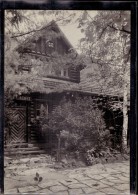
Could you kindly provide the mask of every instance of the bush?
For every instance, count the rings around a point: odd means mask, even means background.
[[[95,153],[94,152],[94,157],[98,156],[103,149],[104,152],[105,147],[110,146],[110,133],[106,128],[105,123],[103,117],[103,113],[93,101],[91,98],[80,98],[78,97],[73,101],[70,100],[68,101],[65,99],[60,102],[60,103],[51,114],[50,114],[48,119],[44,117],[43,118],[41,122],[42,126],[42,128],[46,131],[46,126],[51,129],[52,132],[58,136],[56,137],[60,136],[60,147],[64,148],[66,152],[75,151],[73,152],[77,151],[81,154],[84,154],[84,159],[85,157],[86,152],[87,154],[91,154],[91,158],[93,158],[92,153],[92,148],[94,149]]]
[[[105,162],[109,161],[107,160],[112,157],[112,153],[110,149],[108,148],[104,148],[104,150],[102,149],[98,150],[100,149],[96,150],[96,148],[93,148],[89,150],[86,152],[85,159],[85,161],[87,165],[92,165],[98,163]]]

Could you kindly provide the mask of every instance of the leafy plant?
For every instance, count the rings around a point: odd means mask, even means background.
[[[34,181],[38,182],[37,183],[37,184],[41,182],[43,179],[43,177],[40,177],[39,173],[36,172],[36,176],[34,177]]]
[[[77,97],[77,98],[71,101],[72,100],[67,100],[65,99],[60,102],[59,106],[57,106],[53,112],[49,115],[48,121],[48,123],[46,118],[44,117],[42,121],[41,120],[42,127],[46,127],[45,122],[52,132],[57,135],[57,142],[58,142],[60,137],[60,147],[58,143],[58,149],[60,150],[61,146],[67,152],[72,151],[80,153],[84,153],[88,150],[92,148],[92,147],[99,148],[99,150],[103,149],[109,142],[110,144],[110,134],[108,130],[106,130],[106,126],[103,118],[103,114],[104,114],[93,101],[91,98],[83,98]]]

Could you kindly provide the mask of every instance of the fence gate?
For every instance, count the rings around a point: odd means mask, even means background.
[[[9,119],[9,123],[8,127],[9,126],[7,134],[7,141],[8,143],[19,142],[26,142],[26,108],[22,107],[19,107],[15,108],[9,108],[8,111]]]

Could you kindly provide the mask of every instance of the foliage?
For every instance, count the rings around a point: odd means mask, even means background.
[[[43,114],[40,122],[44,133],[49,131],[46,130],[50,129],[49,133],[53,133],[57,135],[56,141],[54,140],[55,145],[51,146],[59,149],[59,153],[62,153],[62,157],[69,156],[73,153],[75,158],[80,160],[80,159],[88,165],[92,165],[96,163],[104,163],[112,161],[119,159],[123,159],[123,157],[120,153],[120,145],[116,144],[115,149],[112,142],[114,138],[112,136],[115,134],[111,134],[111,128],[107,129],[106,125],[103,118],[104,114],[100,109],[99,111],[98,105],[91,98],[87,98],[73,97],[72,100],[65,99],[61,101],[59,105],[55,108],[49,116]],[[60,135],[60,148],[57,147],[58,141]],[[115,106],[115,110],[118,110],[118,106]]]
[[[120,153],[118,150],[107,147],[105,148],[103,149],[105,150],[98,151],[94,148],[93,148],[89,150],[85,153],[85,163],[89,166],[99,163],[105,164],[103,163],[109,163],[120,161],[127,159],[127,160],[129,159],[129,155],[130,155],[128,151],[123,152],[125,153]]]
[[[57,138],[60,134],[61,140],[61,146],[66,152],[66,153],[70,151],[78,152],[84,155],[86,152],[92,148],[94,148],[99,151],[104,150],[108,145],[110,148],[110,133],[107,129],[106,131],[106,126],[103,118],[103,114],[101,110],[100,111],[94,102],[93,102],[91,98],[82,98],[78,97],[72,100],[68,100],[64,99],[60,103],[48,117],[48,121],[45,117],[41,120],[41,126],[42,124],[43,131],[47,131],[47,128],[50,128],[50,132],[55,132],[53,133],[57,135]]]
[[[34,181],[37,181],[39,185],[39,183],[44,179],[41,177],[40,177],[39,173],[36,172],[36,176],[34,177]]]
[[[79,28],[84,32],[84,37],[80,41],[80,45],[82,52],[89,58],[89,62],[93,67],[93,63],[97,63],[98,70],[92,72],[88,74],[88,77],[93,78],[100,82],[101,78],[103,78],[103,83],[99,86],[102,88],[106,86],[106,89],[117,86],[119,88],[123,89],[123,85],[126,81],[124,77],[124,73],[127,72],[128,77],[127,78],[129,83],[130,68],[129,64],[130,56],[130,11],[99,11],[95,17],[91,18],[88,12],[85,13],[85,17],[80,18],[80,23]],[[100,73],[100,77],[99,77],[97,73]]]
[[[99,74],[95,71],[88,75],[91,78],[95,77],[95,81],[101,85],[97,86],[105,93],[108,93],[109,89],[113,89],[112,91],[120,89],[121,93],[123,96],[123,120],[122,143],[122,148],[127,145],[128,117],[127,113],[128,111],[128,98],[130,94],[129,89],[130,91],[130,55],[131,51],[130,46],[130,38],[131,32],[130,19],[130,11],[126,11],[120,10],[122,11],[99,11],[97,15],[93,19],[86,10],[83,17],[79,19],[80,24],[79,27],[86,37],[80,40],[80,46],[85,54],[89,59],[91,65],[92,67],[94,63],[97,64]],[[101,81],[102,78],[102,83]]]

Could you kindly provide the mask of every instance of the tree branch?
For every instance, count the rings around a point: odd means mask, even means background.
[[[99,37],[100,40],[102,36],[105,31],[109,26],[108,25],[104,27]]]
[[[37,32],[49,27],[51,24],[50,22],[50,24],[42,28],[29,31],[25,33],[20,34],[12,36],[11,37],[11,38],[15,38],[23,36],[34,32]],[[72,14],[69,15],[65,18],[60,18],[54,22],[60,22],[58,21],[64,20],[72,16],[70,15]]]
[[[29,34],[35,32],[40,31],[40,29],[36,30],[34,30],[24,33],[17,35],[11,36],[11,38],[15,38]]]
[[[109,27],[117,31],[126,32],[124,33],[131,34],[131,32],[125,29],[124,28],[123,26],[122,29],[120,29],[116,28],[112,23],[112,25],[108,24],[108,28]]]
[[[51,24],[47,25],[47,26],[40,29],[33,30],[28,32],[17,35],[11,37],[11,38],[15,38],[26,35],[31,33],[40,31],[44,29],[44,28],[48,28]]]

